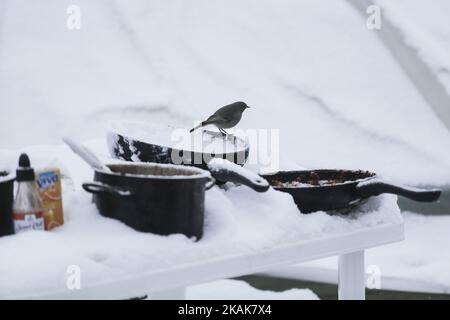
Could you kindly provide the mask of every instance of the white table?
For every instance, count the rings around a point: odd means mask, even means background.
[[[333,256],[339,256],[339,299],[365,299],[365,280],[364,253],[366,249],[403,240],[404,236],[403,224],[399,223],[361,229],[348,233],[313,239],[296,243],[288,243],[254,254],[227,256],[219,256],[211,260],[182,265],[178,265],[160,270],[149,270],[145,273],[137,274],[107,282],[100,282],[93,286],[84,287],[79,290],[67,290],[55,292],[41,292],[29,298],[47,299],[48,298],[63,299],[94,298],[111,299],[133,297],[138,297],[150,293],[153,299],[183,299],[185,295],[185,287],[192,285],[220,279],[234,277],[261,272],[283,265],[288,265]]]

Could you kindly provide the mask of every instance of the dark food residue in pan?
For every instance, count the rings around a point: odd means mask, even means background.
[[[330,186],[340,184],[347,182],[353,182],[358,180],[365,179],[375,176],[375,174],[367,171],[361,171],[363,170],[348,172],[350,171],[341,170],[330,176],[328,173],[325,177],[319,172],[312,171],[307,174],[303,174],[298,176],[295,180],[286,181],[274,180],[271,181],[271,185],[275,188],[293,188],[300,187],[323,186]]]

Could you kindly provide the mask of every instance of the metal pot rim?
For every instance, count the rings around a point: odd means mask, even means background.
[[[191,180],[204,178],[207,179],[211,179],[211,175],[210,172],[199,168],[188,166],[169,164],[147,163],[136,163],[129,162],[125,163],[116,163],[106,164],[107,167],[113,166],[140,167],[157,167],[177,169],[193,173],[190,175],[158,175],[138,174],[130,173],[110,172],[103,170],[95,170],[95,171],[104,175],[114,176],[121,177],[126,177],[139,179],[154,180]]]

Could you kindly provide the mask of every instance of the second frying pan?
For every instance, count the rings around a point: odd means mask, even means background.
[[[377,179],[376,174],[368,171],[332,170],[313,170],[311,171],[283,171],[268,175],[261,175],[272,185],[274,189],[291,194],[294,200],[301,212],[306,213],[318,211],[337,211],[344,213],[364,202],[367,198],[385,193],[389,193],[399,195],[416,201],[427,202],[435,201],[439,199],[441,192],[440,190],[426,190],[411,188],[400,187]]]

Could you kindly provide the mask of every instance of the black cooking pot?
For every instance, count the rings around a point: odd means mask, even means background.
[[[15,178],[13,174],[5,171],[1,171],[0,174],[0,236],[2,236],[14,234],[14,226],[12,209],[13,203],[13,194],[14,182]]]
[[[318,211],[337,211],[344,214],[366,201],[369,197],[387,193],[399,195],[416,201],[429,202],[435,201],[439,199],[441,192],[440,190],[424,190],[400,187],[376,179],[375,173],[364,171],[334,170],[314,170],[312,171],[285,171],[267,175],[261,175],[277,190],[291,194],[296,204],[302,213],[308,213]]]
[[[168,165],[148,164],[116,164],[108,166],[112,172],[95,170],[94,182],[82,184],[84,189],[93,194],[94,201],[100,213],[104,216],[116,219],[139,231],[166,235],[174,233],[182,233],[189,237],[201,238],[203,233],[204,209],[205,190],[214,185],[214,180],[207,171],[195,168]]]

